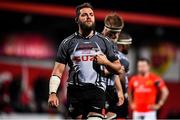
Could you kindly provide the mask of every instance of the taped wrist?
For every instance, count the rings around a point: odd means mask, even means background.
[[[50,79],[49,86],[49,94],[54,93],[56,93],[58,88],[61,81],[60,77],[56,76],[57,75],[52,75]]]

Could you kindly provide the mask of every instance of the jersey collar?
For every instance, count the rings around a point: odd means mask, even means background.
[[[79,36],[86,39],[90,39],[91,38],[95,35],[97,35],[97,32],[95,31],[93,31],[93,35],[91,36],[86,37],[82,36],[78,31],[74,33],[76,34],[75,35]]]

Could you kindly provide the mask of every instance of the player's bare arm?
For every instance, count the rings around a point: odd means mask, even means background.
[[[124,66],[122,64],[121,70],[121,74],[118,75],[121,83],[123,85],[127,84],[126,83],[126,77],[125,79],[126,74]]]
[[[115,86],[118,96],[119,101],[118,101],[117,105],[120,106],[124,103],[124,98],[122,86],[120,80],[119,76],[117,75],[116,74],[115,79],[114,83],[115,81]]]
[[[133,90],[130,88],[128,88],[128,96],[129,104],[132,110],[136,109],[135,108],[135,105],[133,101]]]
[[[65,68],[65,64],[60,63],[56,62],[55,63],[54,68],[52,72],[52,75],[56,75],[61,78]]]
[[[162,87],[164,88],[160,89],[161,95],[159,101],[156,103],[158,104],[150,105],[150,109],[155,110],[157,110],[161,108],[164,104],[168,97],[169,93],[169,91],[167,87]]]
[[[119,76],[121,81],[125,81],[125,76],[124,78],[125,73],[124,66],[121,66],[121,68]],[[111,75],[111,71],[109,71],[105,68],[104,67],[103,74],[106,78],[107,77],[110,75]]]
[[[48,102],[50,106],[54,107],[58,107],[59,105],[59,101],[57,96],[56,93],[60,83],[61,78],[65,68],[65,64],[60,63],[56,62],[55,63],[54,68],[52,74],[52,75],[50,79],[49,88],[49,97]]]
[[[120,60],[115,60],[114,62],[110,62],[104,54],[99,54],[101,55],[96,55],[95,59],[98,64],[100,64],[105,65],[108,71],[112,71],[117,74],[121,74],[121,65],[119,61]]]

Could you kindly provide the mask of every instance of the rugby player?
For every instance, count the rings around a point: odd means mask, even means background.
[[[78,25],[78,31],[63,40],[59,47],[55,64],[50,80],[49,87],[49,99],[48,101],[51,106],[58,107],[59,101],[57,95],[57,90],[59,86],[63,72],[65,68],[66,64],[68,64],[70,68],[69,73],[67,92],[67,97],[68,107],[70,115],[73,119],[80,119],[84,118],[91,119],[95,119],[99,120],[103,118],[102,111],[104,107],[105,101],[105,96],[106,82],[103,76],[103,70],[105,67],[108,71],[112,71],[117,74],[121,74],[121,65],[118,59],[113,50],[113,46],[109,40],[105,37],[99,33],[95,31],[95,18],[93,8],[89,3],[85,3],[80,5],[76,9],[76,16],[75,20]],[[86,115],[87,112],[87,117]]]
[[[120,118],[127,118],[128,114],[128,103],[126,90],[127,88],[127,82],[128,82],[127,78],[127,74],[129,67],[129,63],[127,57],[125,56],[128,52],[129,46],[130,45],[132,40],[131,37],[121,33],[122,28],[123,30],[124,24],[123,19],[115,13],[111,13],[105,17],[104,24],[103,35],[108,37],[111,39],[114,46],[114,48],[115,52],[124,68],[125,68],[124,75],[121,74],[120,76],[114,75],[109,76],[107,79],[107,85],[106,96],[108,107],[108,111],[106,115],[107,115],[107,119]],[[124,96],[126,93],[125,104],[124,101]],[[122,81],[119,80],[122,79]],[[123,87],[124,89],[121,88]],[[115,89],[116,87],[116,91]]]
[[[136,120],[140,120],[138,119],[145,120],[155,120],[157,119],[156,112],[158,110],[163,106],[168,96],[169,92],[167,87],[166,86],[164,81],[157,75],[152,72],[150,72],[150,62],[149,60],[145,58],[142,58],[138,60],[137,64],[137,68],[138,74],[131,77],[128,88],[129,98],[129,102],[130,106],[133,111],[133,119]],[[158,100],[157,97],[158,95],[160,95]]]

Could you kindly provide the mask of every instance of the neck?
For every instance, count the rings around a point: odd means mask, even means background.
[[[149,75],[149,72],[145,72],[147,73],[141,74],[141,76],[146,77]]]
[[[84,37],[89,38],[93,36],[94,32],[92,29],[90,32],[87,32],[83,31],[80,27],[78,33],[79,31],[79,35],[80,34]]]
[[[105,27],[102,32],[102,35],[106,36],[105,35]]]

